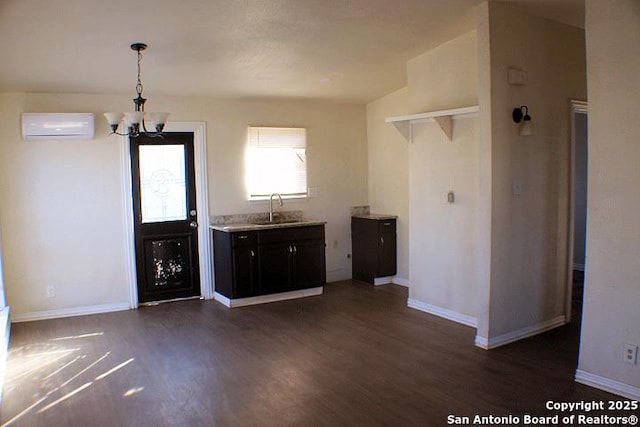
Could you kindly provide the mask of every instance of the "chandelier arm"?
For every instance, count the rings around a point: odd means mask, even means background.
[[[123,117],[123,113],[105,113],[113,134],[134,138],[144,134],[146,136],[163,138],[163,130],[168,113],[153,113],[154,117],[151,122],[155,124],[156,129],[152,131],[147,130],[145,116],[145,109],[144,107],[146,100],[142,95],[144,89],[141,78],[141,69],[142,53],[148,46],[144,43],[137,42],[130,45],[131,49],[137,52],[137,78],[135,88],[137,97],[133,99],[136,114],[132,115],[133,119],[132,124],[128,126],[128,133],[117,132],[119,123],[113,123],[118,120],[115,116]],[[124,115],[129,115],[129,112]]]

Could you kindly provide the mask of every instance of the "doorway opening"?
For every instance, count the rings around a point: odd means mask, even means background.
[[[588,167],[588,106],[586,102],[578,101],[570,101],[571,125],[570,197],[569,228],[568,274],[565,311],[567,322],[575,323],[579,325],[581,321],[585,272],[586,248],[587,202]]]

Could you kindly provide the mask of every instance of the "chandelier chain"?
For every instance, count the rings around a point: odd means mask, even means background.
[[[138,50],[137,55],[138,56],[137,61],[137,78],[136,91],[139,97],[141,95],[143,91],[143,86],[141,80],[141,62],[142,54],[140,50]]]

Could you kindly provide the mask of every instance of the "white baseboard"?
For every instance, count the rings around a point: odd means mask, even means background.
[[[230,308],[280,301],[320,295],[323,293],[323,286],[314,288],[292,291],[280,293],[253,297],[234,299],[227,298],[223,295],[216,292],[214,295],[215,300]]]
[[[499,347],[513,342],[539,334],[563,325],[566,323],[565,315],[562,315],[555,318],[541,322],[535,325],[527,327],[514,331],[495,337],[486,338],[477,335],[475,339],[475,345],[487,350]]]
[[[411,308],[416,309],[431,314],[459,323],[476,328],[477,326],[477,318],[475,317],[463,314],[447,309],[426,303],[409,298],[407,301],[407,306]]]
[[[90,306],[88,306],[41,311],[22,313],[12,315],[11,319],[13,323],[41,320],[45,320],[57,318],[69,317],[85,315],[98,314],[117,311],[122,311],[131,309],[129,302],[126,302]]]
[[[575,377],[575,381],[582,384],[603,390],[612,393],[637,401],[640,400],[640,388],[624,383],[604,377],[577,369]]]
[[[378,277],[374,278],[374,285],[380,285],[387,284],[391,284],[392,282],[393,277],[391,276],[388,276],[384,277]]]
[[[394,276],[392,279],[392,283],[403,286],[408,287],[409,287],[409,280],[404,278],[401,278],[397,276]]]
[[[347,280],[351,279],[351,269],[345,268],[341,268],[333,270],[326,272],[326,279],[327,283],[340,281]]]

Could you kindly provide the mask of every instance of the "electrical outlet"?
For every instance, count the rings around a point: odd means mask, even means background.
[[[55,296],[55,287],[52,285],[48,286],[47,285],[46,291],[47,297],[49,297],[50,298]]]
[[[624,348],[623,357],[625,363],[634,365],[637,363],[638,347],[638,346],[630,344],[625,344]]]
[[[513,190],[513,195],[521,195],[523,191],[523,187],[522,180],[518,179],[514,179],[512,184]]]

